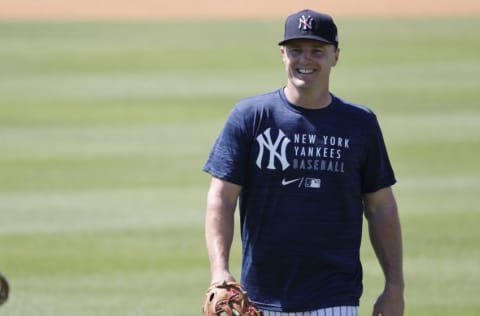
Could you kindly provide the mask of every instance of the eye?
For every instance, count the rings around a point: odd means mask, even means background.
[[[297,47],[288,47],[287,50],[289,55],[292,56],[297,56],[301,54],[301,49]]]

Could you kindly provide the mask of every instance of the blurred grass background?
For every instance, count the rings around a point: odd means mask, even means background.
[[[241,98],[279,88],[286,82],[276,42],[282,37],[283,21],[214,22],[0,22],[0,271],[8,276],[12,286],[11,299],[0,309],[2,315],[123,315],[200,316],[204,291],[210,279],[203,235],[203,213],[209,177],[200,171],[213,142],[233,104]],[[480,19],[339,20],[341,58],[332,76],[332,91],[344,99],[369,106],[378,114],[399,182],[395,187],[403,224],[407,302],[406,315],[480,315],[480,268],[480,213],[479,209],[480,97]],[[367,316],[382,287],[383,278],[367,238],[361,247],[365,273],[365,288],[360,313]],[[232,268],[238,277],[240,259],[238,235],[232,255]]]

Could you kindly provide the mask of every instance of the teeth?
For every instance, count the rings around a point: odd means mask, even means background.
[[[310,74],[314,72],[314,70],[313,69],[299,68],[298,71],[299,73],[306,74]]]

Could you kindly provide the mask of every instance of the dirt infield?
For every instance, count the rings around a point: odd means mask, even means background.
[[[183,19],[248,18],[261,19],[283,17],[292,12],[305,8],[310,8],[329,13],[336,17],[421,17],[444,16],[480,16],[480,0],[331,0],[327,1],[311,0],[178,0],[53,0],[0,0],[0,19]]]

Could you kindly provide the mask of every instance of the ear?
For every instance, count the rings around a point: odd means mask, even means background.
[[[282,58],[282,59],[284,62],[287,58],[287,54],[285,46],[280,46],[280,50],[279,48]]]
[[[336,50],[335,53],[335,61],[333,66],[335,66],[337,63],[339,59],[340,49],[341,48],[336,47],[335,50]]]

